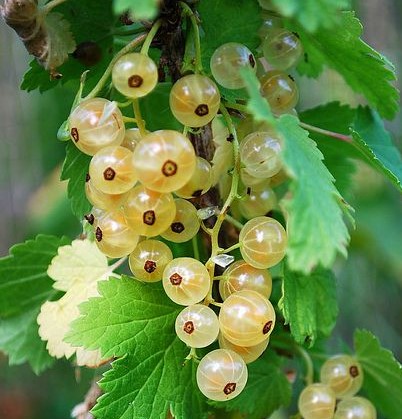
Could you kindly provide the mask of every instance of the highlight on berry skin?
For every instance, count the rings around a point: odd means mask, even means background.
[[[336,402],[336,395],[330,387],[321,383],[314,383],[304,388],[299,397],[298,404],[299,411],[304,419],[333,419]]]

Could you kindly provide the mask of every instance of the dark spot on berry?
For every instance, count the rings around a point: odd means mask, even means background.
[[[176,286],[181,284],[183,278],[177,273],[175,273],[171,275],[169,279],[170,279],[171,284]]]
[[[78,129],[76,128],[72,128],[71,131],[71,136],[75,142],[78,142],[79,140],[79,136]]]
[[[201,190],[197,190],[192,193],[192,197],[197,197],[201,196],[203,191]]]
[[[357,366],[353,365],[349,368],[349,372],[352,377],[355,378],[359,375],[359,370]]]
[[[90,176],[88,172],[86,175],[85,182],[89,182],[90,178]]]
[[[169,177],[175,175],[177,172],[177,164],[171,160],[168,160],[163,164],[162,169],[162,173],[167,177]]]
[[[144,265],[144,269],[147,273],[151,274],[152,273],[156,270],[157,266],[155,261],[149,260],[147,260]]]
[[[272,327],[273,322],[271,321],[269,321],[264,325],[263,330],[263,334],[265,334],[269,333]]]
[[[294,82],[296,80],[290,75],[287,76]]]
[[[249,195],[251,194],[251,189],[252,188],[248,187],[247,188],[246,194]]]
[[[186,332],[188,334],[192,334],[194,331],[195,330],[194,325],[192,321],[186,321],[183,327],[184,332]]]
[[[180,234],[181,233],[185,230],[185,229],[184,225],[180,222],[175,222],[171,224],[171,228],[172,232]]]
[[[98,228],[97,226],[96,230],[95,235],[97,241],[100,242],[102,239],[103,233],[102,235],[102,231],[99,226]]]
[[[128,86],[132,88],[136,88],[140,87],[143,83],[143,78],[139,75],[133,75],[128,78]]]
[[[84,216],[85,220],[91,225],[93,225],[94,221],[94,215],[92,214],[88,214]]]
[[[152,225],[155,223],[156,219],[155,212],[152,210],[148,210],[143,213],[143,220],[144,224],[151,225]]]
[[[198,116],[202,117],[208,115],[209,111],[209,108],[207,104],[199,104],[195,110],[195,114]]]
[[[110,181],[114,179],[116,174],[115,170],[113,168],[109,167],[105,169],[103,173],[103,176],[106,181]]]
[[[229,136],[225,139],[229,142],[233,142],[234,138],[233,134],[229,134]]]
[[[225,395],[228,395],[234,392],[236,388],[236,383],[229,383],[227,384],[226,384],[223,390],[223,391]]]
[[[249,62],[251,66],[252,67],[254,68],[256,64],[254,57],[252,54],[248,54],[250,55],[248,56]]]

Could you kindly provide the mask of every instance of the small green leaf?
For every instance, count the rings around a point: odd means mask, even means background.
[[[391,136],[385,129],[383,123],[377,113],[367,108],[360,107],[357,111],[357,115],[353,124],[352,135],[356,143],[357,148],[365,158],[368,163],[388,178],[402,191],[402,158],[400,152],[393,143]]]
[[[91,205],[87,199],[85,193],[85,188],[86,176],[88,172],[89,164],[91,157],[83,153],[70,141],[66,144],[66,157],[63,166],[61,176],[61,180],[68,180],[68,196],[71,202],[72,211],[75,216],[80,219],[91,210]]]
[[[258,31],[262,23],[259,7],[257,1],[241,0],[234,1],[230,0],[203,0],[198,3],[197,7],[200,17],[204,36],[201,39],[202,56],[206,72],[209,72],[209,67],[210,59],[215,49],[223,44],[230,42],[236,42],[246,45],[253,53],[260,43]]]
[[[282,369],[283,365],[283,358],[280,358],[274,351],[267,349],[263,357],[248,365],[248,371],[249,375],[247,385],[241,394],[235,398],[229,401],[220,403],[212,401],[211,405],[230,411],[238,411],[247,415],[248,419],[259,419],[268,417],[281,406],[286,406],[290,403],[291,397],[291,386]]]
[[[282,297],[279,304],[284,316],[285,320],[290,326],[291,334],[298,343],[302,344],[307,343],[311,346],[313,346],[318,336],[329,336],[335,324],[338,313],[335,278],[332,272],[326,269],[318,268],[308,275],[292,271],[284,264],[283,280],[282,287]]]
[[[333,177],[323,163],[323,156],[316,146],[315,142],[308,137],[308,132],[299,127],[297,118],[289,115],[284,115],[278,121],[277,128],[285,140],[284,150],[282,156],[286,170],[291,179],[290,190],[291,194],[289,199],[285,200],[284,204],[288,214],[288,244],[287,253],[289,266],[293,270],[307,273],[317,266],[331,267],[338,253],[346,255],[346,247],[349,240],[349,234],[342,215],[342,211],[349,212],[349,210],[335,186]]]
[[[53,282],[47,275],[48,266],[55,255],[59,247],[68,244],[69,240],[65,237],[60,238],[52,236],[39,235],[35,239],[13,246],[10,250],[10,255],[0,259],[0,349],[9,355],[9,364],[19,364],[28,361],[35,372],[38,373],[50,366],[52,361],[46,350],[46,344],[40,340],[38,333],[38,326],[36,319],[42,303],[51,298],[58,292],[52,288]]]
[[[394,117],[399,107],[399,92],[393,84],[396,78],[395,73],[388,60],[364,42],[360,37],[362,33],[362,25],[352,12],[343,12],[340,30],[322,29],[313,34],[307,32],[297,24],[289,23],[289,28],[298,33],[306,53],[306,61],[299,64],[298,71],[311,77],[318,77],[325,65],[339,72],[355,92],[363,94],[371,105],[376,108],[383,117],[390,119]]]
[[[402,410],[402,400],[401,396],[402,382],[402,366],[395,358],[392,352],[380,346],[378,339],[371,332],[364,330],[356,330],[354,337],[354,344],[357,357],[363,368],[364,374],[363,388],[367,393],[368,397],[378,409],[382,412],[383,416],[389,419],[400,419]]]
[[[191,360],[183,366],[183,362],[189,350],[176,336],[174,328],[175,317],[183,309],[169,300],[160,284],[145,284],[128,277],[120,279],[110,279],[98,285],[101,297],[91,299],[79,307],[83,316],[74,322],[66,340],[75,345],[82,345],[88,348],[100,348],[104,357],[111,356],[123,357],[113,363],[113,369],[106,373],[100,384],[105,393],[99,400],[94,410],[97,418],[104,419],[132,419],[165,418],[168,409],[179,419],[205,418],[207,411],[206,400],[197,388],[195,380],[195,365]]]
[[[253,116],[256,121],[265,121],[275,126],[276,121],[272,114],[270,107],[267,101],[261,96],[260,89],[260,84],[258,79],[251,69],[246,68],[241,70],[242,77],[246,84],[245,87],[248,93],[249,97],[247,104],[247,109]]]
[[[312,32],[316,31],[318,27],[331,28],[340,23],[341,19],[340,11],[349,8],[350,4],[350,0],[271,0],[280,14],[287,17],[291,17],[297,21],[308,31]]]
[[[152,20],[157,16],[159,0],[138,0],[134,1],[130,0],[114,0],[113,7],[115,14],[121,14],[125,12],[129,12],[135,20]]]

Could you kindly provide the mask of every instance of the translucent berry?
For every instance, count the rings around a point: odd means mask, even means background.
[[[133,160],[133,153],[125,147],[117,146],[103,148],[92,157],[89,167],[89,174],[93,185],[102,192],[110,194],[120,194],[130,191],[138,180],[134,169]]]
[[[361,388],[363,381],[363,371],[359,363],[352,357],[348,355],[336,355],[327,360],[321,367],[320,376],[321,382],[330,386],[338,398],[354,396]]]
[[[242,216],[247,219],[251,219],[256,217],[265,215],[276,207],[277,201],[276,196],[273,190],[266,183],[258,185],[251,187],[247,194],[239,200],[238,205],[239,210]]]
[[[210,281],[210,277],[208,271],[202,263],[195,259],[187,257],[181,257],[175,259],[166,266],[163,275],[163,286],[168,297],[177,304],[184,305],[192,305],[197,303],[204,299],[209,291]]]
[[[188,199],[200,196],[207,192],[211,188],[212,182],[212,169],[210,163],[206,160],[198,156],[197,155],[195,169],[193,174],[189,181],[181,188],[175,191],[175,194],[180,197]]]
[[[138,143],[141,141],[142,137],[138,128],[131,128],[126,130],[124,138],[122,144],[121,142],[121,146],[126,148],[133,152],[135,149]]]
[[[163,272],[167,264],[173,260],[173,256],[169,247],[164,243],[160,241],[151,239],[147,239],[139,243],[129,257],[129,263],[130,269],[136,279],[146,282],[156,282],[162,280]]]
[[[187,345],[194,348],[202,348],[208,346],[217,339],[219,331],[219,324],[217,316],[212,309],[204,305],[196,304],[185,308],[179,314],[176,319],[175,328],[177,336]]]
[[[244,169],[246,168],[241,168],[240,171],[240,177],[241,181],[245,186],[250,187],[255,186],[259,186],[259,187],[267,183],[268,182],[267,178],[258,178],[251,175]]]
[[[113,68],[112,73],[112,81],[115,88],[124,95],[130,98],[137,98],[145,96],[155,88],[158,81],[158,72],[157,67],[154,61],[146,55],[139,53],[129,53],[118,59]]]
[[[268,338],[259,344],[258,345],[245,347],[236,345],[232,343],[224,337],[221,332],[219,335],[219,347],[222,349],[226,349],[231,350],[235,352],[241,356],[246,364],[253,362],[259,358],[263,354],[267,347],[270,339]]]
[[[262,18],[263,22],[258,32],[259,36],[263,41],[266,36],[268,32],[269,33],[270,32],[272,28],[282,28],[283,24],[282,19],[274,14],[273,14],[268,11],[263,10],[262,13]]]
[[[255,132],[268,132],[274,135],[275,133],[274,129],[271,125],[264,121],[255,121],[252,116],[248,116],[240,121],[237,126],[237,131],[238,139],[241,141],[248,135]]]
[[[120,208],[124,203],[127,198],[128,194],[127,193],[119,194],[107,194],[98,190],[98,189],[93,186],[88,173],[87,180],[85,184],[85,190],[86,196],[89,202],[95,207],[101,209],[110,211],[116,209]]]
[[[269,65],[278,70],[287,70],[296,65],[300,60],[303,55],[303,48],[298,36],[294,33],[282,28],[272,28],[266,30],[265,35],[266,35],[262,45],[264,57],[267,61]]]
[[[230,89],[239,89],[245,87],[245,83],[239,71],[243,68],[249,68],[256,71],[256,62],[252,52],[244,45],[239,43],[231,42],[222,45],[215,50],[210,61],[210,67],[213,76],[218,83],[224,87]]]
[[[223,300],[226,300],[229,296],[238,291],[245,290],[252,290],[258,292],[266,298],[270,297],[272,289],[272,279],[268,270],[264,269],[258,269],[248,264],[243,259],[235,262],[225,270],[219,283],[219,288],[220,294]]]
[[[224,401],[232,399],[240,394],[244,388],[247,382],[248,374],[247,367],[240,355],[233,351],[224,349],[218,349],[210,352],[202,358],[198,366],[196,375],[198,387],[203,394],[211,400],[220,401]]]
[[[191,178],[194,172],[196,165],[196,158],[194,149],[190,141],[182,134],[176,131],[170,130],[160,130],[147,135],[141,141],[137,146],[134,152],[134,165],[136,173],[141,183],[148,188],[160,192],[172,192],[184,186]]]
[[[282,260],[286,252],[287,238],[286,232],[279,222],[272,218],[263,216],[257,217],[247,222],[242,229],[239,236],[240,251],[244,260],[254,267],[262,269],[272,267]]]
[[[200,220],[197,214],[196,208],[189,202],[183,199],[175,199],[176,209],[176,213],[175,217],[167,230],[160,234],[163,238],[172,242],[179,243],[185,242],[193,238],[197,233],[200,227]]]
[[[216,85],[212,80],[205,76],[197,74],[184,76],[174,84],[170,93],[170,107],[173,114],[178,121],[184,125],[192,127],[200,127],[209,123],[216,115],[219,109],[220,103],[220,94]]]
[[[121,210],[117,210],[110,213],[105,213],[94,221],[95,242],[101,251],[107,256],[114,258],[120,258],[126,256],[132,252],[138,243],[139,237],[137,233],[128,226]]]
[[[296,84],[292,77],[278,70],[272,70],[274,71],[269,71],[260,79],[261,85],[261,93],[264,98],[267,99],[272,110],[276,114],[282,114],[290,111],[297,105],[299,98],[299,92]]]
[[[149,190],[141,185],[139,185],[130,191],[125,204],[123,208],[125,217],[128,223],[138,235],[142,235],[150,237],[158,235],[167,229],[174,219],[176,208],[172,194],[163,194]]]
[[[375,408],[373,404],[368,400],[362,397],[348,397],[348,398],[341,400],[337,406],[335,414],[334,419],[377,419],[377,413]]]
[[[315,383],[304,388],[299,397],[298,404],[299,411],[304,419],[333,419],[334,412],[335,410],[336,398],[335,394],[329,386],[319,383]]]
[[[73,111],[69,118],[70,135],[76,147],[86,154],[93,155],[102,148],[109,146],[115,146],[120,145],[124,137],[125,131],[122,115],[115,102],[111,102],[102,98],[95,98],[82,101]]]
[[[282,163],[280,155],[282,148],[280,139],[268,132],[255,132],[246,136],[240,144],[240,158],[246,172],[254,177],[261,178],[268,178],[278,173],[282,167]]]
[[[269,337],[274,327],[276,318],[274,308],[268,299],[255,291],[247,290],[243,290],[232,294],[224,301],[220,311],[219,318],[220,328],[224,337],[234,344],[240,346],[254,346],[260,344]]]

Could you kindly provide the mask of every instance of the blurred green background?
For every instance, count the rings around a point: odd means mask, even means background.
[[[42,94],[17,90],[29,61],[28,55],[12,30],[0,21],[0,201],[2,213],[0,219],[0,256],[7,254],[10,246],[38,233],[65,234],[74,237],[80,230],[80,223],[71,215],[64,185],[58,182],[60,167],[64,154],[64,144],[56,140],[57,129],[68,115],[77,85],[66,85]],[[351,344],[355,327],[366,328],[378,335],[383,345],[393,350],[398,360],[402,359],[402,198],[389,183],[366,166],[360,165],[355,177],[355,185],[347,198],[356,211],[357,229],[353,232],[348,261],[339,260],[335,267],[338,280],[340,315],[329,349],[333,354],[342,349],[342,341]],[[55,368],[36,378],[27,366],[7,367],[7,358],[0,354],[0,419],[67,419],[73,407],[82,401],[95,375],[94,371],[76,370],[67,362],[59,362]],[[364,0],[356,2],[356,9],[365,26],[364,39],[396,64],[398,71],[402,68],[402,26],[402,2],[398,0]],[[319,81],[301,80],[301,110],[335,99],[357,104],[357,100],[336,74],[327,71]],[[388,125],[401,149],[402,119],[401,114]]]

